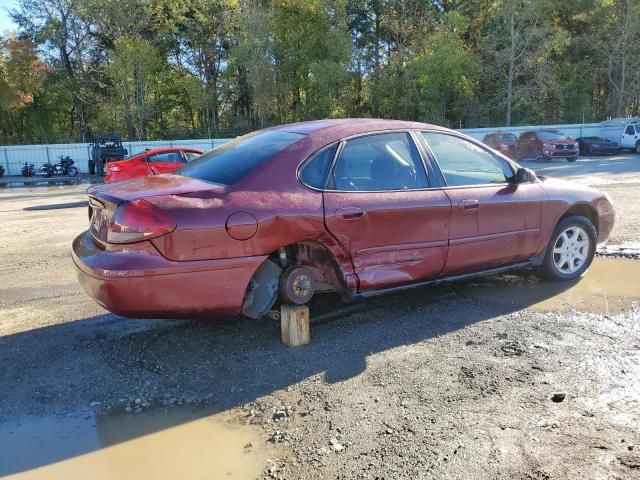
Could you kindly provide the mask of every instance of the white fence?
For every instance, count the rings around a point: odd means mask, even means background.
[[[86,174],[88,170],[88,161],[91,157],[91,146],[87,144],[50,144],[46,145],[28,145],[0,146],[0,165],[5,166],[5,175],[20,175],[22,167],[26,161],[32,163],[37,168],[48,161],[56,164],[60,155],[71,157],[82,173]],[[142,152],[146,149],[178,146],[195,148],[200,150],[207,151],[227,141],[227,139],[196,139],[192,140],[157,141],[139,142],[123,142],[123,147],[127,149],[129,157]]]
[[[91,156],[91,147],[87,144],[51,144],[47,145],[0,146],[0,165],[5,165],[5,175],[20,175],[22,166],[26,162],[33,163],[37,168],[48,161],[56,164],[60,155],[70,156],[79,167],[80,171],[84,173],[88,172],[88,161]],[[459,131],[480,140],[488,133],[498,131],[508,131],[518,135],[524,131],[545,128],[557,129],[574,138],[585,136],[600,136],[601,123],[592,123],[588,124],[549,125],[541,126],[528,126],[464,129]],[[155,148],[179,146],[190,147],[207,151],[227,141],[227,139],[194,139],[192,140],[158,141],[138,142],[123,142],[123,146],[128,149],[129,156],[140,153],[149,148]]]

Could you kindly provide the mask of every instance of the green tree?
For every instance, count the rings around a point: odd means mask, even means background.
[[[467,20],[457,12],[445,13],[443,25],[427,37],[424,50],[418,54],[412,64],[418,87],[417,98],[420,119],[435,123],[455,126],[468,116],[469,106],[474,100],[481,68],[479,56],[465,45],[462,34],[467,26]]]
[[[147,139],[147,129],[150,117],[153,112],[152,98],[154,89],[158,84],[160,75],[163,69],[163,60],[158,51],[147,41],[138,37],[131,38],[121,37],[115,41],[114,50],[111,62],[107,68],[107,73],[122,103],[129,138],[135,138],[139,140]]]
[[[0,131],[3,142],[21,140],[29,137],[31,129],[27,123],[28,117],[27,113],[29,108],[33,106],[36,98],[43,86],[45,76],[48,72],[48,68],[37,55],[36,47],[34,43],[28,39],[20,39],[10,35],[7,39],[0,36]]]

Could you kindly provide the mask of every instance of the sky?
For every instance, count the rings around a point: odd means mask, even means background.
[[[8,12],[9,9],[13,9],[17,7],[17,3],[16,0],[0,0],[0,32],[4,32],[6,30],[15,30],[16,26],[13,23],[9,17]]]

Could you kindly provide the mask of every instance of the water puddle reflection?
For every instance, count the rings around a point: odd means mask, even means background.
[[[132,478],[175,479],[254,479],[263,472],[268,456],[267,449],[252,428],[242,425],[228,413],[209,415],[186,409],[173,408],[135,414],[88,415],[68,417],[25,417],[0,426],[0,476],[7,475],[12,479],[103,479],[108,480]]]
[[[527,272],[489,277],[460,287],[460,292],[466,295],[499,303],[544,311],[575,309],[607,314],[612,314],[625,310],[634,302],[640,301],[640,261],[621,258],[597,257],[584,277],[574,282],[552,282],[542,280],[532,272]]]

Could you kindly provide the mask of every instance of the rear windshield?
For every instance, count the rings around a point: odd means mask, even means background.
[[[545,140],[564,140],[570,138],[565,135],[559,132],[539,132],[538,135],[540,139]]]
[[[496,139],[502,141],[516,142],[517,138],[514,134],[510,133],[497,133],[496,135]]]
[[[177,174],[223,185],[233,185],[261,164],[291,144],[303,138],[303,134],[280,131],[264,130],[251,133],[228,142],[204,154],[176,171]]]

